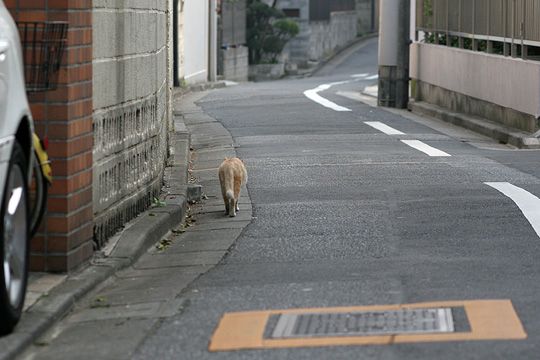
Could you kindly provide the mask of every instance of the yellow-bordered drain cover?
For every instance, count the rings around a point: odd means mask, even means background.
[[[222,317],[209,345],[209,351],[227,351],[247,349],[257,349],[351,345],[387,345],[397,343],[490,340],[525,340],[527,336],[510,300],[476,300],[474,301],[454,301],[393,305],[277,310],[227,313]]]

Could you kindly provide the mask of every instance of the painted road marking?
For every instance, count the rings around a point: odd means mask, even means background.
[[[407,145],[420,151],[432,157],[450,157],[451,155],[445,152],[430,146],[421,141],[417,140],[400,140]]]
[[[339,112],[349,112],[353,110],[340,106],[331,101],[324,98],[317,93],[327,90],[336,85],[347,84],[353,81],[349,81],[345,81],[337,82],[326,84],[321,85],[314,89],[306,90],[304,93],[305,96],[311,100],[323,106]]]
[[[363,122],[366,124],[388,135],[405,135],[404,133],[385,124],[381,122]]]
[[[348,112],[352,111],[351,109],[341,106],[323,97],[318,94],[319,92],[327,90],[334,86],[339,85],[345,84],[362,80],[371,80],[378,79],[378,75],[371,75],[370,77],[368,73],[364,73],[360,74],[355,74],[350,76],[355,79],[352,80],[323,84],[316,88],[304,91],[304,95],[311,100],[323,106],[339,112]]]
[[[369,73],[364,73],[360,74],[355,74],[351,75],[351,77],[356,78],[361,78],[361,79],[365,78],[369,76]]]
[[[221,319],[208,346],[211,352],[256,349],[363,345],[389,345],[402,343],[497,340],[521,340],[526,339],[527,335],[516,312],[510,300],[480,300],[476,301],[451,301],[428,303],[355,307],[277,310],[231,313],[225,314]],[[266,332],[269,325],[269,320],[277,315],[292,314],[372,312],[383,311],[395,311],[407,309],[423,309],[426,308],[463,308],[469,327],[446,333],[413,334],[397,333],[389,335],[359,335],[329,336],[296,338],[285,338],[275,339],[267,336]]]
[[[540,199],[534,195],[523,189],[507,182],[485,182],[485,184],[499,191],[514,201],[514,202],[522,212],[533,228],[538,236],[540,237]]]

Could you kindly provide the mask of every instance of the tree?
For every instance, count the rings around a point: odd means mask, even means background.
[[[248,0],[247,13],[247,43],[249,50],[249,60],[251,64],[256,64],[266,62],[275,63],[286,44],[289,40],[298,34],[299,28],[296,22],[286,18],[283,12],[275,7],[277,0],[270,6],[258,0]]]

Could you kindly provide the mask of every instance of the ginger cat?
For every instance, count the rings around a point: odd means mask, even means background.
[[[241,159],[235,157],[233,158],[226,158],[220,166],[218,171],[222,194],[225,206],[225,215],[232,217],[236,217],[236,211],[239,211],[238,202],[240,194],[241,186],[247,182],[247,171]]]

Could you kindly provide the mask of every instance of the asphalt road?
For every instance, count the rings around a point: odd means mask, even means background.
[[[326,98],[353,111],[337,113],[306,98],[303,92],[323,84],[350,80],[354,74],[376,74],[376,40],[371,40],[368,45],[309,79],[246,85],[213,93],[199,103],[206,112],[224,124],[234,137],[238,153],[246,162],[250,178],[248,189],[253,203],[255,219],[242,234],[221,264],[191,285],[191,293],[186,294],[189,304],[181,315],[167,321],[140,347],[137,358],[246,359],[532,359],[537,357],[540,345],[540,239],[513,200],[488,186],[484,182],[508,182],[540,196],[538,151],[519,151],[432,121],[416,121],[337,95],[337,91],[359,91],[377,80],[363,80],[336,86],[321,93]],[[528,335],[525,341],[493,341],[407,344],[386,346],[301,348],[209,353],[206,346],[222,314],[234,311],[411,303],[433,301],[478,299],[510,299]],[[447,153],[452,157],[431,157],[402,143],[400,139],[417,139]],[[365,121],[382,122],[406,134],[398,137],[386,135],[367,125]]]
[[[376,83],[376,43],[374,39],[333,62],[312,78],[241,85],[213,92],[198,103],[208,115],[218,120],[232,134],[238,155],[245,161],[249,175],[248,191],[253,205],[253,218],[219,264],[190,284],[181,296],[182,311],[147,329],[147,335],[134,353],[137,359],[535,359],[540,350],[540,238],[524,213],[511,198],[485,183],[509,183],[540,197],[539,152],[517,150],[434,120],[418,118],[405,112],[389,112],[341,95],[355,93]],[[440,301],[510,299],[527,335],[527,340],[465,341],[358,346],[338,346],[208,352],[208,344],[224,313],[258,310],[402,304]],[[342,81],[317,94],[352,111],[335,111],[309,99],[303,91]],[[434,157],[401,141],[418,140],[451,156]],[[381,122],[404,134],[390,136],[364,122]]]

